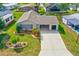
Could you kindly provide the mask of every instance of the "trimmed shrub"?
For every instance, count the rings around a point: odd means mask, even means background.
[[[0,21],[0,29],[3,29],[5,25],[4,20],[3,22],[1,18]]]
[[[18,36],[17,38],[16,35],[12,41],[13,44],[15,44],[20,40]]]
[[[32,34],[36,36],[37,37],[41,36],[38,34],[40,34],[38,29],[34,28],[32,30]]]
[[[16,29],[17,33],[20,33],[21,32],[21,28],[20,24],[17,24]]]

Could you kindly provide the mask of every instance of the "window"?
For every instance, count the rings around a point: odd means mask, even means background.
[[[10,18],[12,19],[12,15]]]
[[[6,21],[7,23],[9,20],[9,18],[7,18]]]
[[[23,30],[32,30],[33,26],[34,25],[22,25]]]

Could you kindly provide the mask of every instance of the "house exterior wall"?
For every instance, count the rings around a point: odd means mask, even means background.
[[[4,21],[5,25],[6,26],[11,23],[14,19],[13,15],[9,16],[8,18],[6,18],[3,16],[2,19]],[[6,22],[7,19],[10,20]]]
[[[56,30],[58,30],[58,24],[46,24],[49,25],[49,30],[52,30],[52,25],[56,25]],[[43,24],[37,24],[36,27],[37,28],[40,30],[40,25],[45,25]]]
[[[45,25],[43,24],[24,24],[27,25],[33,25],[33,28],[36,28],[40,30],[40,25]],[[58,24],[46,24],[49,25],[49,30],[52,30],[52,25],[56,25],[56,30],[58,30]],[[27,29],[26,28],[26,30],[27,30]]]
[[[58,30],[58,24],[50,24],[49,26],[49,30],[52,30],[52,25],[56,25],[56,30]]]
[[[64,18],[62,18],[63,23],[66,24],[67,24],[67,20]]]

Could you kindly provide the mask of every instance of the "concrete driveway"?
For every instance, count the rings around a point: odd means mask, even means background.
[[[72,56],[72,55],[66,48],[64,44],[62,39],[61,38],[60,33],[59,35],[58,31],[41,31],[41,50],[39,56]]]

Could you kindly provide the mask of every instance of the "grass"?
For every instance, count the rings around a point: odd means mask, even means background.
[[[67,48],[73,55],[78,56],[79,56],[79,42],[76,42],[77,38],[77,33],[76,33],[67,26],[66,25],[62,23],[61,18],[61,16],[58,16],[59,24],[61,27],[59,27],[59,31],[62,38]]]
[[[0,50],[0,55],[4,55],[9,56],[13,55],[17,56],[15,55],[21,56],[19,55],[23,56],[27,55],[25,56],[30,55],[28,56],[34,55],[38,55],[40,51],[40,43],[39,39],[34,39],[31,34],[26,34],[23,36],[19,35],[15,35],[14,31],[15,33],[16,31],[16,23],[21,16],[24,12],[16,12],[16,8],[14,11],[13,9],[14,21],[14,22],[5,29],[4,30],[6,33],[10,35],[10,39],[9,42],[13,42],[11,41],[13,40],[17,37],[19,37],[20,40],[18,41],[23,42],[27,42],[28,44],[28,46],[22,49],[16,49],[18,50],[7,48],[9,49],[4,49]],[[21,51],[22,52],[17,52],[17,51]]]
[[[20,49],[19,49],[16,51],[13,49],[6,49],[0,50],[0,55],[9,55],[14,56],[12,55],[25,56],[35,56],[39,54],[40,48],[40,44],[39,40],[32,37],[30,33],[29,35],[27,34],[26,34],[23,36],[16,35],[17,38],[18,36],[20,40],[18,41],[21,42],[27,42],[28,44],[25,48],[21,49],[21,51],[22,52],[16,52],[19,51]],[[16,36],[12,37],[15,38],[15,37]],[[11,38],[10,42],[12,40]],[[5,51],[4,52],[4,50],[5,50]]]

